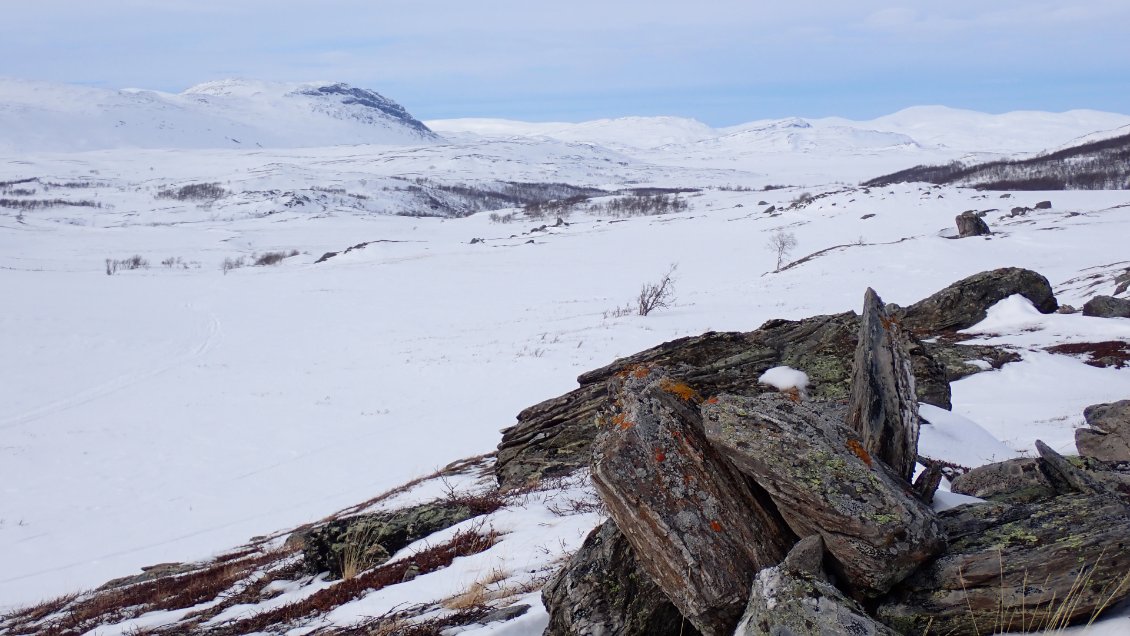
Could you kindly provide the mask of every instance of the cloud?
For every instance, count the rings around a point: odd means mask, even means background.
[[[1082,67],[1111,78],[1110,104],[1125,104],[1128,50],[1120,26],[1130,22],[1130,4],[1120,0],[1079,0],[1070,5],[1044,0],[952,1],[934,5],[886,0],[828,1],[767,4],[732,0],[700,0],[690,9],[684,0],[653,0],[647,3],[578,0],[568,3],[535,3],[510,0],[331,0],[315,1],[217,0],[41,0],[9,4],[0,31],[0,75],[175,90],[228,75],[278,80],[334,79],[373,87],[426,112],[435,104],[485,105],[506,116],[506,102],[530,104],[529,110],[580,112],[585,100],[637,112],[669,103],[692,110],[696,93],[732,106],[736,120],[743,98],[750,104],[784,103],[793,95],[796,111],[832,110],[839,103],[863,102],[871,86],[891,86],[893,78],[933,77],[939,91],[923,90],[897,98],[947,102],[941,88],[964,77],[971,82],[1043,74],[1048,92]],[[817,85],[837,89],[838,94],[812,88]],[[889,110],[912,104],[891,102]]]

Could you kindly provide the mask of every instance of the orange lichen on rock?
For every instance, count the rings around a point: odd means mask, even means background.
[[[675,395],[685,401],[692,401],[697,403],[701,403],[702,399],[698,392],[686,383],[667,379],[663,379],[660,384],[660,389],[664,391]]]
[[[612,423],[616,426],[622,430],[626,430],[635,425],[631,422],[630,422],[625,414],[621,413],[616,415],[612,418]]]
[[[722,532],[723,528],[721,524],[716,520],[712,520],[709,525],[713,531],[718,532]]]
[[[717,396],[713,396],[711,397],[705,401],[708,404],[716,404],[720,401],[719,400]]]
[[[863,447],[861,443],[856,440],[852,439],[847,441],[847,447],[870,467],[872,464],[872,459],[868,452]]]
[[[661,462],[665,461],[666,457],[665,452],[661,450],[657,450],[655,453],[655,458],[657,462]]]
[[[793,402],[801,402],[801,394],[798,388],[794,387],[790,387],[781,391],[781,393],[788,397],[789,400]]]
[[[646,365],[641,364],[630,368],[629,371],[632,377],[639,379],[645,378],[652,370]]]

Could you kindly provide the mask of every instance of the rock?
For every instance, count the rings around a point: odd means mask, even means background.
[[[1079,313],[1078,309],[1071,305],[1066,305],[1060,305],[1060,306],[1055,313],[1060,314],[1072,314]]]
[[[332,578],[341,577],[346,566],[356,571],[361,571],[383,563],[394,553],[410,543],[475,516],[468,506],[434,502],[400,510],[347,517],[302,530],[299,539],[303,552],[303,568],[310,574],[329,572]]]
[[[592,478],[598,492],[646,571],[683,615],[705,636],[730,635],[749,598],[752,573],[780,562],[795,539],[764,493],[753,492],[743,477],[706,440],[696,403],[700,396],[687,384],[664,376],[662,371],[641,367],[625,371],[619,380],[615,407],[605,415],[593,449]]]
[[[1075,429],[1075,439],[1078,451],[1082,455],[1106,462],[1130,462],[1130,400],[1124,400],[1115,403],[1092,405],[1084,409],[1084,418],[1090,428]]]
[[[868,288],[865,295],[859,338],[853,361],[852,389],[848,405],[847,425],[861,437],[865,450],[885,463],[906,482],[911,482],[916,463],[919,432],[918,406],[910,360],[904,344],[902,329],[887,313],[881,299],[873,289]]]
[[[1011,208],[1009,215],[1010,217],[1023,216],[1032,210],[1032,208],[1018,206]]]
[[[994,501],[1017,503],[1031,503],[1045,500],[1057,495],[1054,485],[1042,470],[1038,459],[1018,458],[974,468],[970,471],[955,478],[951,485],[951,491],[957,493]]]
[[[1052,205],[1051,201],[1046,200],[1036,203],[1034,207],[1035,210],[1042,210],[1051,209]]]
[[[973,345],[951,342],[944,339],[938,339],[924,344],[931,358],[941,364],[949,381],[953,382],[977,373],[991,369],[999,369],[1008,363],[1021,361],[1021,356],[1014,351],[1006,348],[988,345]],[[983,361],[986,365],[975,364],[974,361]],[[915,372],[917,378],[919,373]]]
[[[983,320],[987,314],[987,309],[1001,300],[1015,294],[1024,295],[1041,313],[1053,313],[1058,306],[1050,285],[1046,278],[1033,271],[1019,268],[1003,268],[973,275],[957,282],[921,301],[906,308],[901,318],[902,325],[915,332],[931,334],[968,328]]]
[[[944,467],[942,463],[938,461],[933,461],[928,464],[925,469],[915,479],[912,486],[912,489],[916,497],[926,505],[932,504],[937,490],[940,486],[941,481],[944,476]]]
[[[596,433],[594,418],[607,399],[609,382],[621,371],[642,364],[664,366],[674,379],[689,383],[706,398],[720,393],[754,395],[773,389],[758,384],[758,378],[769,368],[785,365],[804,371],[810,379],[807,395],[818,400],[846,399],[850,391],[851,366],[859,331],[859,318],[853,311],[835,315],[818,316],[798,321],[771,320],[752,332],[713,332],[667,342],[579,376],[581,387],[563,396],[540,403],[519,413],[517,425],[504,430],[495,469],[500,484],[505,490],[573,471],[589,464],[591,441]],[[911,336],[910,351],[919,401],[950,409],[950,391],[944,367],[932,357],[926,345]]]
[[[1114,295],[1116,296],[1125,293],[1130,287],[1130,268],[1126,268],[1126,270],[1121,273],[1116,275],[1114,279],[1115,287]]]
[[[509,621],[524,615],[529,610],[531,606],[527,604],[518,604],[496,610],[487,614],[476,622],[485,625],[495,622],[504,622]]]
[[[763,214],[771,214],[775,212],[776,211],[776,207],[771,205],[770,206],[763,210]]]
[[[973,211],[966,211],[956,216],[955,220],[958,230],[959,238],[964,238],[974,236],[988,235],[993,234],[985,221]]]
[[[1011,198],[1012,195],[1009,193],[1004,193],[1006,194],[1001,194],[999,198],[1004,199]]]
[[[867,615],[858,603],[850,599],[825,579],[820,571],[810,572],[789,567],[794,555],[792,551],[781,566],[764,569],[757,574],[746,610],[733,636],[803,636],[808,635],[831,636],[899,636],[894,631]],[[814,546],[806,540],[793,549],[811,551]],[[808,539],[817,539],[816,546],[820,546],[817,536]],[[806,556],[804,560],[808,562],[812,557]]]
[[[1122,299],[1109,296],[1100,295],[1093,298],[1083,305],[1082,314],[1086,316],[1109,318],[1130,318],[1130,299]]]
[[[795,401],[782,395],[763,395],[752,398],[721,396],[702,406],[707,439],[743,472],[768,492],[780,512],[797,536],[820,535],[834,560],[832,567],[849,589],[870,596],[881,595],[942,549],[945,540],[935,514],[909,492],[910,485],[865,450],[860,438],[826,413],[819,404]]]
[[[542,599],[551,619],[543,636],[585,636],[599,634],[610,636],[699,636],[699,632],[683,618],[677,609],[641,568],[628,542],[613,521],[609,520],[591,532],[580,549],[562,570],[553,577],[542,590]]]
[[[977,635],[1006,626],[1006,631],[1043,631],[1046,626],[1057,627],[1070,621],[1089,619],[1107,603],[1113,606],[1130,595],[1125,576],[1130,567],[1130,551],[1124,547],[1130,534],[1130,506],[1110,496],[1069,494],[1033,504],[1013,505],[1001,503],[962,506],[939,513],[950,541],[945,553],[907,579],[877,605],[876,617],[901,633]]]

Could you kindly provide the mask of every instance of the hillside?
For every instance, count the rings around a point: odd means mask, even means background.
[[[246,80],[227,80],[202,84],[178,94],[141,90],[112,90],[17,80],[0,80],[0,125],[6,132],[0,139],[0,152],[63,152],[134,148],[285,148],[350,144],[423,144],[436,140],[436,136],[401,106],[375,92],[338,83],[279,84]]]
[[[1025,159],[1003,160],[972,164],[960,162],[939,166],[919,166],[866,181],[864,186],[885,186],[893,183],[920,182],[971,187],[987,190],[1055,190],[1081,189],[1104,190],[1130,189],[1130,133],[1093,141],[1089,141]]]

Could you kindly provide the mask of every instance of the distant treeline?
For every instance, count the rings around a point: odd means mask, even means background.
[[[882,187],[893,183],[924,182],[941,185],[967,186],[985,190],[1005,190],[1130,189],[1130,134],[1088,143],[1022,160],[1006,160],[975,164],[956,162],[939,166],[919,166],[866,181],[862,185],[868,187]]]

